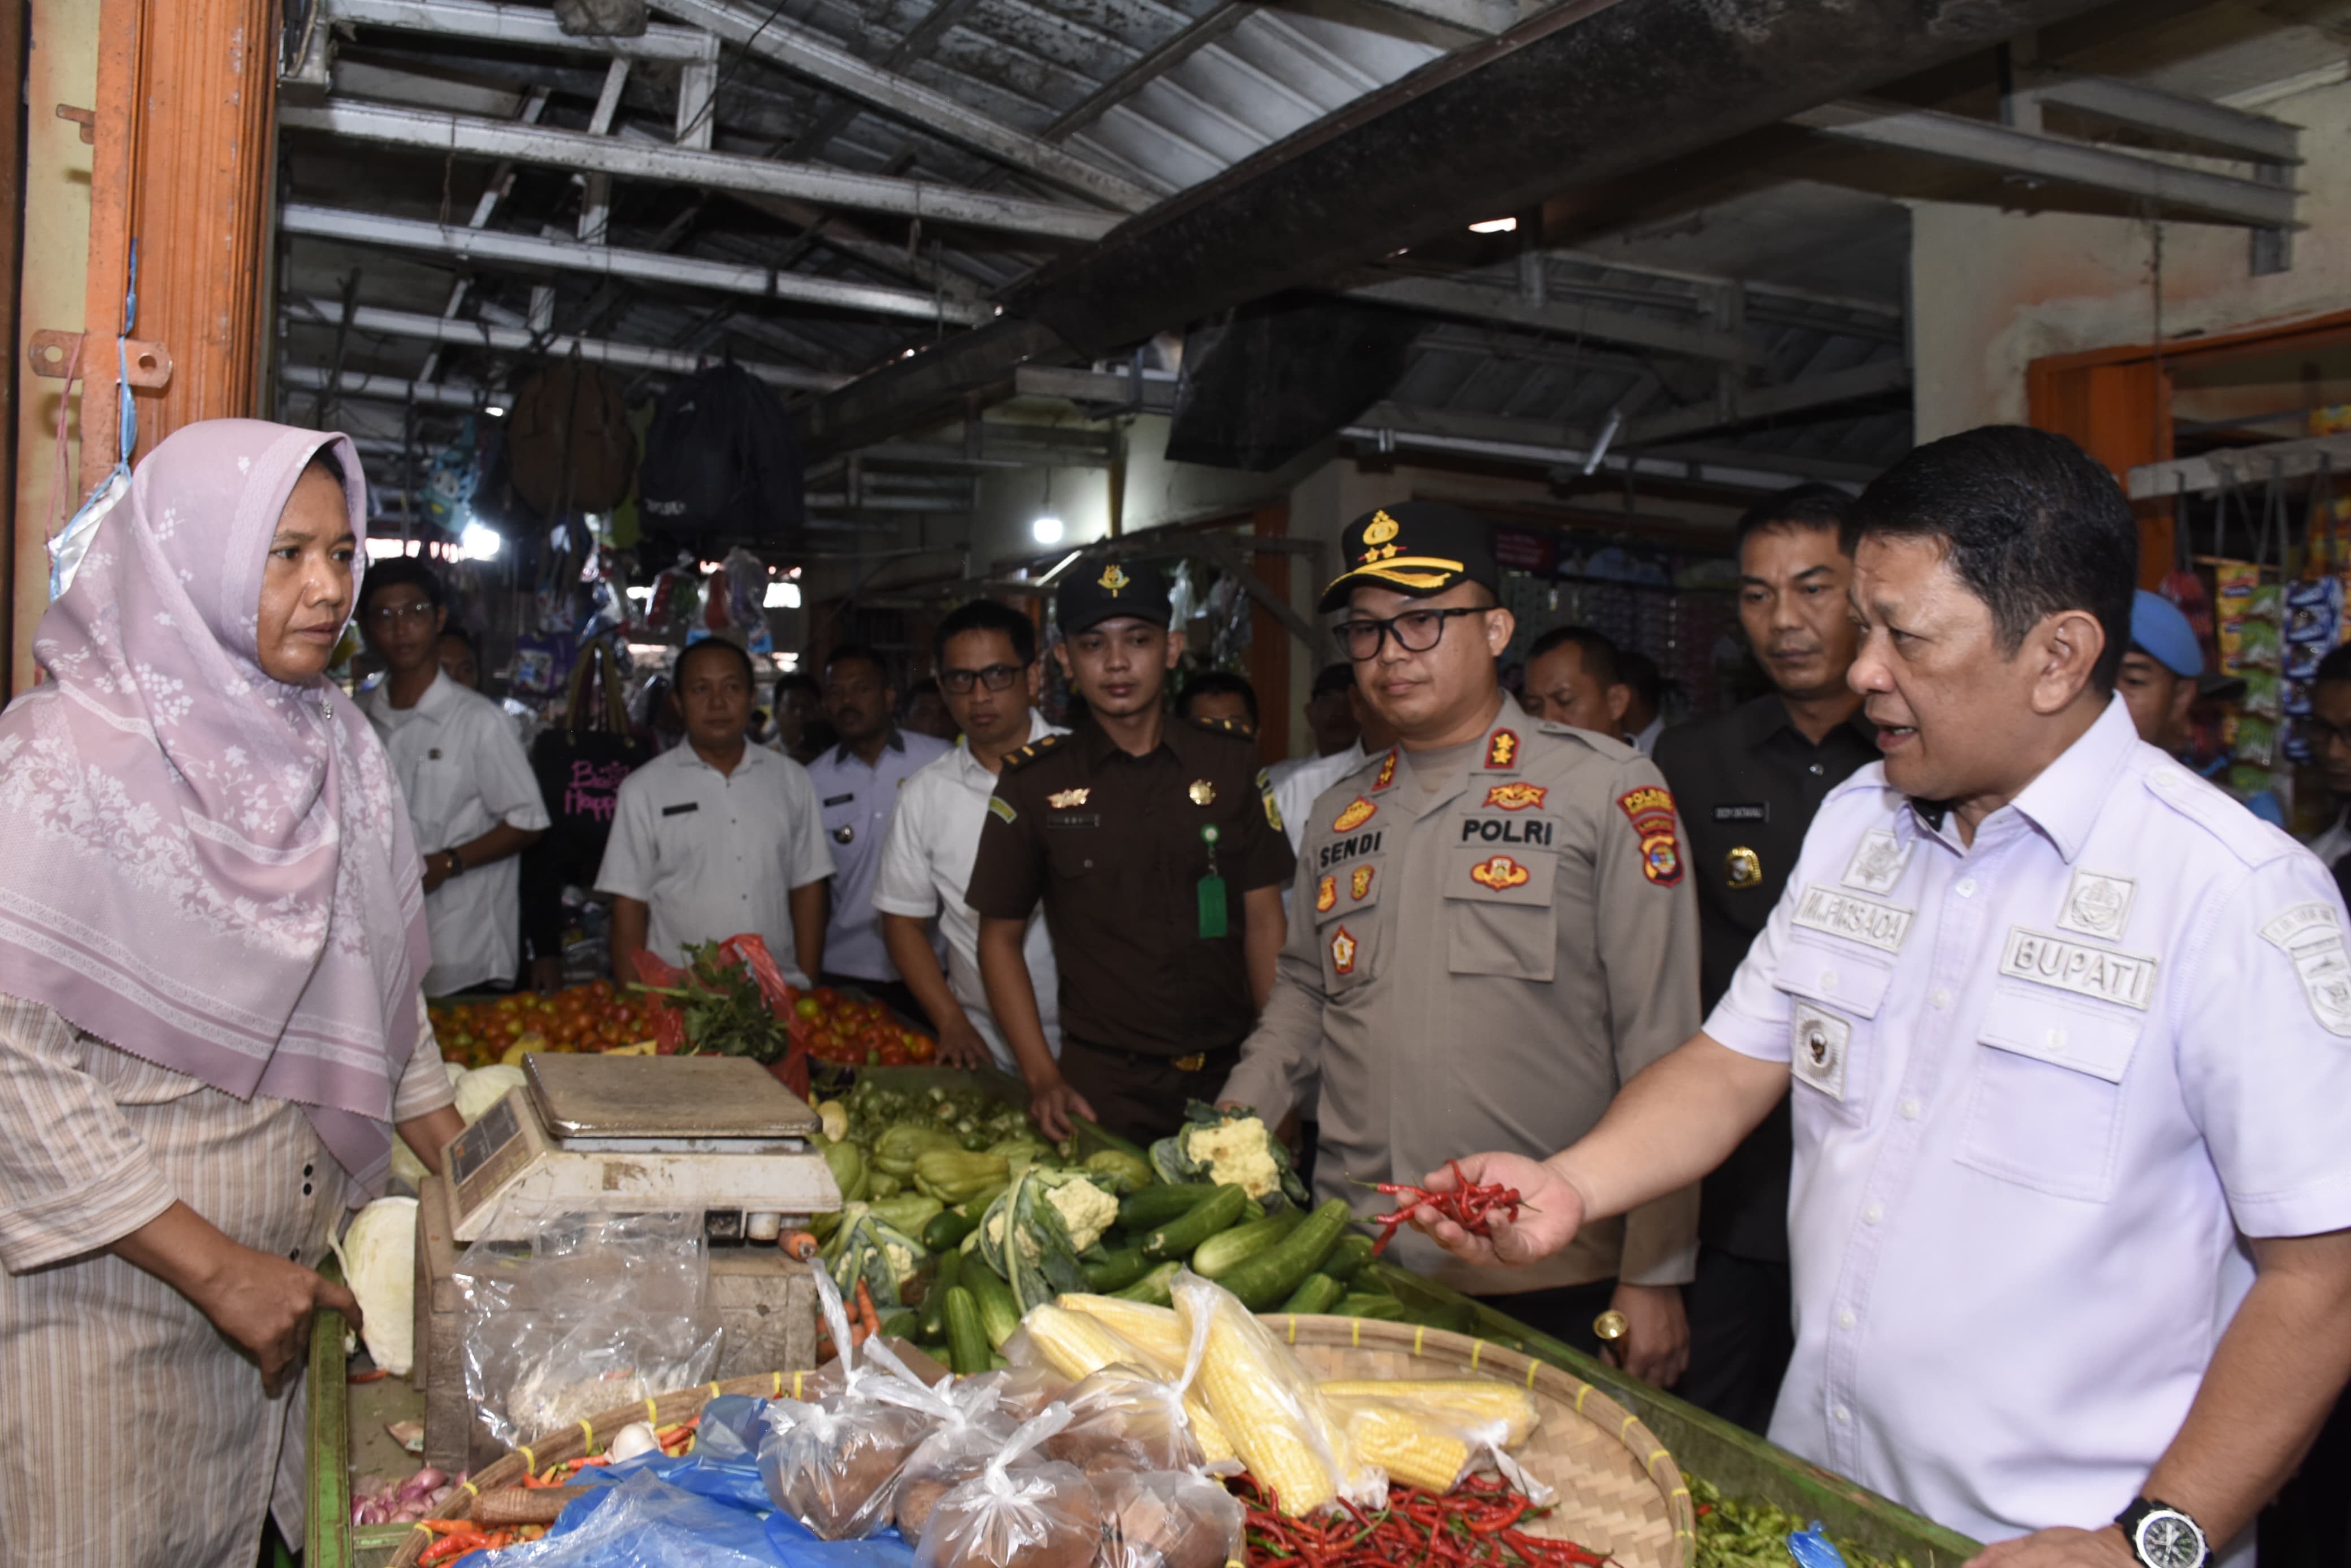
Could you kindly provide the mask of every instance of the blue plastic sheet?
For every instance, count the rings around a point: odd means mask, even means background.
[[[1787,1542],[1790,1556],[1796,1568],[1848,1568],[1839,1551],[1825,1534],[1822,1521],[1813,1521],[1808,1530],[1791,1532]]]
[[[820,1542],[788,1515],[773,1514],[755,1463],[649,1456],[624,1464],[584,1469],[575,1480],[596,1490],[569,1504],[544,1539],[496,1553],[496,1568],[911,1568],[915,1553],[893,1531],[863,1541]]]

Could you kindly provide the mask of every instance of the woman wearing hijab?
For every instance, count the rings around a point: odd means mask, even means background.
[[[70,589],[42,617],[33,646],[48,678],[0,713],[0,1563],[249,1565],[271,1508],[287,1540],[302,1540],[303,1436],[297,1379],[314,1308],[357,1304],[314,1270],[346,1208],[381,1189],[394,1125],[431,1166],[460,1127],[418,988],[429,959],[416,848],[382,749],[358,710],[321,678],[351,607],[365,518],[355,451],[343,436],[225,419],[176,431],[137,468],[126,497],[99,526]]]

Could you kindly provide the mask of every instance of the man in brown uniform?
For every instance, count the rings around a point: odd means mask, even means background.
[[[1207,1099],[1232,1066],[1270,987],[1285,929],[1280,898],[1295,863],[1248,727],[1229,721],[1170,721],[1161,704],[1165,678],[1183,653],[1164,578],[1152,567],[1114,562],[1071,571],[1057,591],[1058,658],[1088,710],[1073,734],[1043,737],[1004,759],[966,898],[980,918],[977,948],[988,1003],[1029,1082],[1032,1116],[1048,1137],[1066,1137],[1070,1114],[1082,1115],[1140,1144],[1175,1132],[1190,1099]],[[1062,1050],[1058,1067],[1048,1051],[1020,944],[1029,916],[1041,897],[1060,972]]]
[[[1615,737],[1529,719],[1503,698],[1494,667],[1515,622],[1495,601],[1496,570],[1486,524],[1457,507],[1414,502],[1353,522],[1342,538],[1348,570],[1326,590],[1321,608],[1348,612],[1336,632],[1367,701],[1402,737],[1324,795],[1305,831],[1292,902],[1297,925],[1282,951],[1275,990],[1221,1097],[1280,1121],[1311,1076],[1321,1071],[1318,1197],[1345,1197],[1367,1214],[1384,1202],[1358,1181],[1415,1180],[1457,1148],[1496,1145],[1547,1154],[1554,1130],[1593,1126],[1625,1081],[1681,1041],[1698,1019],[1698,926],[1671,799],[1655,766]],[[1495,1304],[1534,1327],[1591,1350],[1594,1315],[1614,1305],[1632,1324],[1619,1347],[1630,1370],[1663,1385],[1677,1377],[1687,1344],[1678,1286],[1692,1277],[1696,1188],[1635,1211],[1614,1230],[1587,1236],[1539,1275],[1467,1268],[1414,1232],[1398,1235],[1398,1260],[1475,1294],[1510,1293]]]

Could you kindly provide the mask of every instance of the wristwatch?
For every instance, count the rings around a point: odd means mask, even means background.
[[[2204,1568],[2210,1556],[2208,1540],[2201,1527],[2187,1513],[2160,1500],[2141,1497],[2135,1500],[2114,1521],[2120,1527],[2136,1560],[2146,1568]]]
[[[447,864],[444,880],[456,878],[464,873],[467,869],[466,864],[459,854],[453,849],[442,852],[445,858]]]

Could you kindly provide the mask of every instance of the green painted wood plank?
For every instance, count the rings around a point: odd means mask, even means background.
[[[349,1399],[344,1348],[345,1321],[340,1312],[321,1308],[313,1315],[308,1371],[308,1501],[304,1568],[351,1568]]]

